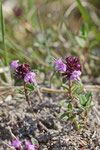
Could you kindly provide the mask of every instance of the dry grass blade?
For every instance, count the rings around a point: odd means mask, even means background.
[[[34,78],[34,84],[37,90],[40,100],[41,103],[42,97],[42,96],[39,88],[36,80]]]
[[[16,150],[13,148],[5,142],[0,139],[0,143],[1,143],[7,147],[11,149],[9,150]]]
[[[96,56],[92,55],[89,55],[89,57],[95,60],[100,61],[100,58]]]
[[[43,93],[60,93],[58,94],[63,93],[67,93],[67,91],[63,90],[58,90],[47,88],[41,88],[40,92],[41,91]],[[89,91],[100,92],[100,86],[96,85],[86,85],[85,88],[88,92]]]
[[[2,61],[0,61],[2,67],[0,69],[0,73],[3,73],[8,84],[11,85],[12,83],[11,75],[9,67],[5,67]]]
[[[9,71],[9,67],[1,67],[0,69],[0,73],[8,72]]]
[[[9,132],[14,140],[16,140],[17,139],[15,135],[13,134],[11,129],[9,125],[8,128]]]

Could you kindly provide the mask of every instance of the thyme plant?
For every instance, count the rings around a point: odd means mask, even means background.
[[[71,57],[66,57],[66,58],[63,62],[61,57],[59,59],[55,61],[55,69],[59,71],[62,71],[62,78],[63,76],[65,80],[66,78],[66,82],[64,82],[68,84],[69,85],[63,84],[63,86],[66,91],[67,94],[68,92],[67,99],[65,100],[60,102],[59,105],[61,106],[65,104],[66,102],[67,106],[67,110],[64,112],[59,114],[60,118],[65,119],[67,120],[65,121],[72,121],[77,129],[81,128],[83,126],[84,122],[87,118],[87,115],[90,109],[93,107],[92,102],[92,93],[90,91],[86,92],[84,92],[84,88],[82,84],[81,83],[80,75],[82,74],[82,66],[80,62],[78,57],[77,57],[69,56]]]
[[[32,84],[34,83],[34,79],[36,75],[35,72],[31,71],[30,66],[27,64],[19,64],[21,65],[18,64],[19,60],[14,60],[11,64],[10,69],[13,69],[14,70],[13,74],[18,78],[22,80],[23,80],[24,84],[24,91],[26,99],[27,102],[30,107],[30,104],[28,96],[28,90],[33,90],[34,88]],[[31,84],[26,84],[29,82]]]

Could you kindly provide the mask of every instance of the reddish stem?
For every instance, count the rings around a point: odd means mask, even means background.
[[[70,79],[69,80],[69,98],[72,98],[72,88],[71,90],[72,86],[72,83]]]
[[[21,149],[23,148],[20,147],[16,148],[16,150],[23,150]]]
[[[30,107],[30,103],[28,97],[26,85],[26,82],[24,82],[24,87],[25,97],[28,104]]]

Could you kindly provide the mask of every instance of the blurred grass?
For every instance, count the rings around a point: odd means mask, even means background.
[[[5,38],[6,40],[5,33],[5,24],[3,14],[2,4],[2,0],[0,2],[0,18],[1,26],[2,40],[3,49],[4,53],[3,52],[4,57],[2,58],[4,58],[4,62],[7,67],[9,63],[8,61],[8,58],[6,45]]]
[[[65,19],[62,14],[63,13],[60,14],[61,16],[62,23],[60,24],[64,24],[64,25],[66,29],[66,34],[68,39],[71,43],[74,48],[76,43],[75,44],[75,40],[73,36],[66,23]]]
[[[92,1],[94,0],[87,0],[97,8],[100,10],[100,1],[98,0]]]
[[[80,10],[80,11],[82,14],[84,18],[93,31],[95,34],[96,39],[100,42],[100,32],[94,24],[86,9],[83,7],[80,0],[76,0],[78,4],[78,6]]]
[[[99,28],[95,25],[86,8],[83,7],[81,1],[77,0],[76,0],[78,4],[78,9],[77,7],[75,8],[76,12],[76,15],[72,10],[71,14],[74,15],[76,20],[75,25],[74,24],[74,20],[70,18],[70,14],[67,19],[65,16],[65,13],[68,7],[65,3],[64,1],[60,1],[64,4],[63,5],[59,5],[59,0],[52,1],[48,0],[41,1],[29,0],[19,0],[16,5],[14,9],[20,9],[23,13],[17,17],[15,11],[13,11],[13,13],[7,17],[5,17],[6,29],[6,40],[5,38],[4,19],[2,16],[3,22],[3,27],[2,34],[0,34],[0,39],[1,43],[3,38],[4,40],[3,45],[7,46],[3,48],[0,42],[0,54],[1,54],[0,58],[4,57],[5,63],[6,61],[5,65],[8,65],[7,60],[9,55],[9,60],[10,64],[13,59],[19,59],[21,63],[22,62],[26,62],[32,65],[33,66],[38,67],[47,72],[52,72],[52,66],[51,64],[52,60],[52,56],[56,57],[57,58],[61,56],[64,57],[71,55],[72,55],[76,56],[81,54],[79,54],[79,49],[80,49],[82,55],[82,59],[85,55],[84,54],[84,50],[79,48],[79,45],[77,43],[75,39],[76,33],[75,35],[72,31],[77,27],[77,36],[79,33],[81,24],[84,22],[89,26],[89,33],[93,36],[89,37],[89,42],[91,42],[95,40],[99,43],[100,39]],[[91,66],[92,66],[92,70],[95,70],[95,63],[97,64],[96,68],[97,67],[99,66],[99,62],[93,60],[91,65],[91,61],[90,58],[88,62],[90,67]],[[94,52],[93,54],[91,49],[90,54],[94,55],[98,58],[99,54],[95,53],[95,49],[100,49],[100,44],[96,44],[93,48],[92,48]],[[5,48],[8,53],[8,57],[6,52],[3,54],[2,49],[4,50]],[[65,28],[64,32],[62,32],[63,24]],[[77,22],[77,18],[76,16],[78,16],[78,20]],[[80,21],[82,17],[83,18],[82,21]],[[73,24],[71,28],[70,24]],[[92,10],[90,11],[94,11],[96,10]],[[97,71],[97,75],[98,77],[98,73]],[[79,25],[80,22],[80,27]]]
[[[76,0],[78,4],[78,6],[80,10],[80,11],[82,14],[87,23],[91,26],[93,23],[91,18],[86,10],[82,5],[80,0]]]
[[[35,1],[33,0],[28,0],[28,4],[30,12],[29,13],[30,18],[32,26],[32,27],[36,29],[38,25],[37,22],[37,18],[35,17],[37,17],[35,5]]]

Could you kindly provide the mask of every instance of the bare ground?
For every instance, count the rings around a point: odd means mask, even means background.
[[[0,139],[5,142],[9,145],[12,138],[11,134],[8,129],[10,127],[14,135],[19,137],[22,140],[29,139],[32,137],[36,138],[39,142],[40,146],[40,150],[41,149],[46,146],[47,146],[49,150],[100,150],[100,120],[99,116],[100,116],[99,112],[100,108],[100,103],[99,101],[100,97],[100,93],[98,92],[94,92],[94,99],[95,107],[98,111],[97,113],[94,109],[89,113],[88,118],[88,120],[84,128],[80,131],[76,130],[74,125],[72,124],[74,123],[68,123],[63,120],[59,119],[57,116],[61,111],[62,108],[58,106],[58,102],[64,98],[65,98],[65,94],[43,94],[43,98],[41,104],[39,102],[39,98],[37,92],[32,95],[31,94],[30,100],[32,104],[32,109],[38,116],[43,125],[48,129],[48,131],[44,131],[46,130],[40,125],[38,120],[36,118],[35,119],[33,114],[28,107],[28,106],[24,98],[13,99],[13,100],[0,104]],[[10,149],[1,142],[0,146],[0,150],[8,150]]]

